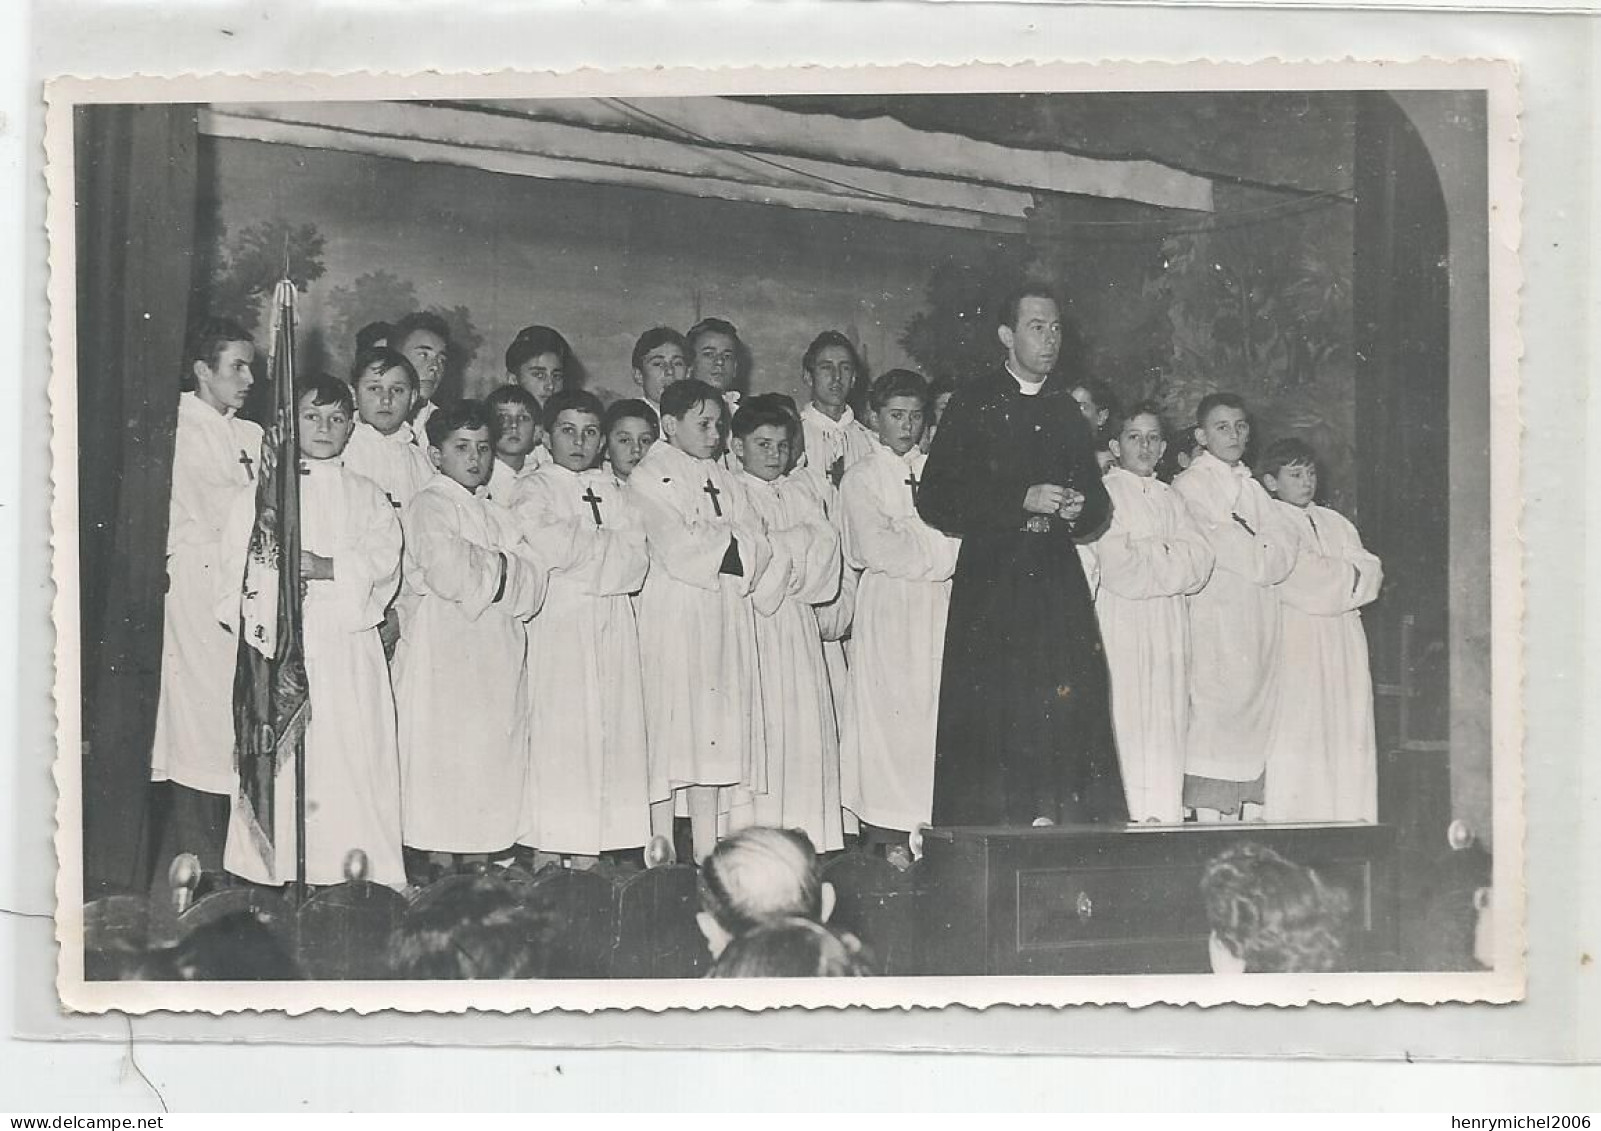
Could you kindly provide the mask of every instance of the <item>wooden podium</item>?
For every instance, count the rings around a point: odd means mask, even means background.
[[[1254,840],[1314,869],[1327,881],[1349,891],[1353,907],[1346,965],[1357,970],[1395,970],[1399,966],[1398,898],[1393,829],[1382,825],[1281,825],[1228,823],[1030,828],[956,827],[926,830],[922,866],[920,973],[935,975],[1067,975],[1189,973],[1208,971],[1208,925],[1199,885],[1207,861],[1232,844]]]

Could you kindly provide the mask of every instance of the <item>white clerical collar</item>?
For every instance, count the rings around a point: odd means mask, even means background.
[[[1038,394],[1048,379],[1048,376],[1037,382],[1027,382],[1015,372],[1008,361],[1005,367],[1007,372],[1017,384],[1021,394],[1027,396],[1033,396]]]
[[[1252,478],[1251,470],[1244,464],[1243,460],[1234,464],[1229,464],[1204,449],[1200,455],[1196,457],[1196,462],[1209,461],[1226,473],[1240,479],[1248,479]]]
[[[815,403],[809,402],[803,411],[803,415],[817,423],[826,430],[840,430],[855,422],[854,410],[848,405],[845,406],[841,415],[837,421],[816,407]]]

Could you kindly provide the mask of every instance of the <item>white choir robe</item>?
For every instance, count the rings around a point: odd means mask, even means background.
[[[408,437],[408,441],[425,452],[430,443],[426,431],[426,425],[429,418],[438,410],[438,406],[435,402],[426,401],[416,410],[412,419],[408,426],[412,432],[412,436]]]
[[[926,454],[916,447],[903,458],[882,446],[846,474],[841,490],[846,563],[862,571],[856,599],[850,666],[858,764],[843,803],[865,823],[893,829],[909,829],[931,820],[936,732],[946,617],[960,541],[929,526],[918,516],[908,476],[920,479]]]
[[[333,560],[333,580],[307,580],[303,608],[304,655],[311,711],[305,741],[307,882],[316,886],[343,883],[345,859],[353,848],[367,854],[369,880],[400,889],[406,884],[401,848],[400,774],[394,695],[377,627],[399,584],[402,547],[401,521],[381,489],[333,460],[305,461],[300,486],[302,548]],[[295,768],[290,761],[277,774],[272,859],[265,858],[248,833],[240,797],[236,791],[224,859],[227,870],[255,883],[279,885],[296,879]]]
[[[664,441],[653,445],[629,477],[629,490],[647,535],[650,566],[638,603],[641,661],[644,677],[647,735],[652,781],[665,776],[672,790],[688,786],[744,786],[756,793],[766,790],[765,730],[758,681],[752,593],[772,553],[757,516],[752,514],[732,474],[714,460],[696,460]],[[731,539],[736,537],[743,577],[719,572]]]
[[[532,476],[549,461],[539,458],[544,449],[537,447],[527,454],[523,467],[519,470],[513,468],[498,456],[494,460],[490,479],[483,490],[483,497],[505,508],[514,511]]]
[[[1095,605],[1110,676],[1112,717],[1131,821],[1179,822],[1183,818],[1182,792],[1189,707],[1189,622],[1186,596],[1198,592],[1212,574],[1214,554],[1176,491],[1153,476],[1142,477],[1115,466],[1103,479],[1112,503],[1112,522],[1094,545],[1100,580]]]
[[[820,852],[844,847],[839,780],[839,744],[838,725],[815,605],[830,602],[838,596],[841,576],[840,535],[828,517],[812,483],[791,476],[767,483],[742,471],[739,479],[754,513],[761,519],[774,553],[753,594],[762,708],[766,727],[767,791],[753,796],[755,822],[760,825],[804,830]]]
[[[1250,783],[1263,773],[1270,730],[1279,699],[1281,661],[1279,584],[1289,573],[1295,561],[1295,538],[1265,491],[1242,465],[1229,466],[1203,450],[1173,484],[1215,555],[1215,568],[1206,585],[1189,599],[1191,644],[1190,715],[1186,745],[1185,774],[1226,782]],[[1240,526],[1235,514],[1251,528]]]
[[[544,606],[528,625],[532,768],[526,793],[521,844],[553,853],[595,855],[604,850],[645,845],[650,835],[649,800],[669,795],[664,775],[653,792],[648,776],[642,679],[636,618],[631,596],[643,586],[649,565],[644,532],[611,472],[597,469],[578,473],[552,463],[526,479],[514,514],[536,558],[553,567]]]
[[[167,541],[168,588],[165,601],[161,676],[150,777],[212,794],[232,795],[237,777],[234,764],[233,683],[237,663],[239,606],[262,449],[262,430],[255,424],[215,410],[190,391],[179,399]]]
[[[374,482],[390,499],[396,509],[405,507],[417,493],[436,473],[426,453],[426,438],[418,446],[412,425],[403,424],[393,433],[384,435],[367,423],[358,419],[342,456],[345,468]]]
[[[548,571],[529,555],[519,555],[520,533],[511,514],[441,474],[427,483],[402,513],[405,587],[413,592],[392,667],[399,726],[404,844],[417,849],[464,853],[496,851],[512,846],[521,830],[521,809],[529,766],[525,630],[522,622],[538,611],[545,594]],[[497,601],[501,555],[506,558],[505,583]]]
[[[1280,703],[1268,748],[1264,817],[1272,821],[1377,821],[1376,745],[1372,685],[1366,637],[1359,610],[1377,597],[1383,578],[1381,560],[1363,548],[1357,529],[1340,513],[1315,504],[1303,509],[1281,503],[1275,504],[1299,533],[1299,551],[1294,568],[1280,584],[1283,669]]]
[[[805,470],[819,481],[837,489],[844,473],[880,446],[874,433],[858,421],[852,409],[848,405],[838,421],[833,420],[809,402],[800,412],[806,461]]]

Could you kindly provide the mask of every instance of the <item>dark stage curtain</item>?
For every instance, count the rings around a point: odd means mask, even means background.
[[[160,677],[168,511],[179,387],[193,260],[197,171],[197,108],[191,105],[79,107],[74,118],[77,298],[77,340],[83,756],[83,824],[86,897],[144,888],[150,848],[149,765]]]

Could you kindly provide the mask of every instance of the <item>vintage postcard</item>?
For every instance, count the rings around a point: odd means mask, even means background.
[[[72,1011],[577,1010],[734,1007],[1517,1001],[1524,986],[1517,86],[1509,64],[1468,62],[1049,65],[774,70],[62,79],[47,86],[61,1003]]]

